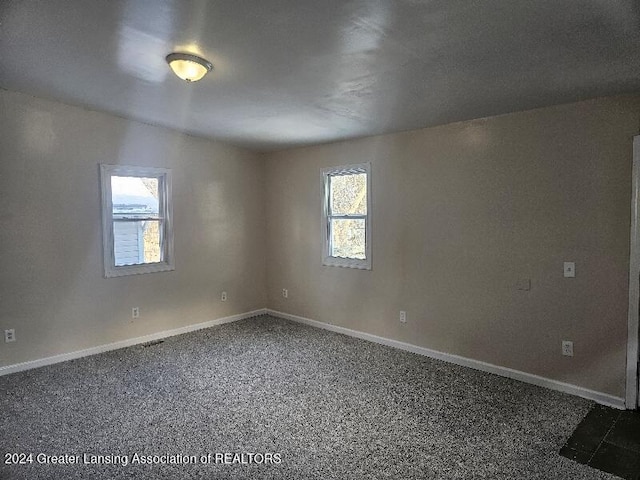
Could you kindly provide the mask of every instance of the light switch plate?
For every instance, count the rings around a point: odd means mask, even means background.
[[[575,277],[575,262],[564,262],[564,277],[568,278],[572,278]]]

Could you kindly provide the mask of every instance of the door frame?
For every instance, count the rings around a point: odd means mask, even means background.
[[[640,292],[640,207],[639,203],[640,199],[640,135],[634,137],[633,144],[632,185],[631,218],[630,246],[628,330],[626,373],[626,384],[625,405],[627,409],[634,409],[638,407],[640,394],[639,390],[638,373],[639,356]]]

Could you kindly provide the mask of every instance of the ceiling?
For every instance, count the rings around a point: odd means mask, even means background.
[[[640,3],[636,0],[226,0],[215,1],[163,0],[1,0],[0,5],[0,87],[104,111],[257,150],[266,151],[417,128],[523,110],[600,96],[640,92]],[[172,74],[164,59],[172,51],[196,53],[212,61],[215,70],[198,83],[188,84]]]

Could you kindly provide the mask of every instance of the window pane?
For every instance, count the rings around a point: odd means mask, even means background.
[[[159,198],[158,191],[159,183],[158,178],[130,177],[119,176],[111,176],[112,200],[114,218],[157,217],[159,214]]]
[[[144,263],[154,263],[162,261],[161,246],[160,221],[145,221],[143,227]]]
[[[330,176],[330,213],[333,215],[343,215],[352,214],[367,215],[367,188],[366,173],[357,173],[359,174],[339,175],[334,175]]]
[[[365,251],[366,224],[364,219],[330,219],[331,251],[331,256],[343,258],[366,259]]]
[[[162,261],[161,248],[160,221],[153,220],[149,221],[114,221],[114,254],[116,266],[135,265],[150,263],[156,263]]]
[[[114,253],[116,266],[134,265],[161,262],[161,241],[159,221],[120,222],[114,221]],[[120,176],[111,176],[113,215],[114,220],[123,219],[158,217],[160,207],[158,191],[159,187],[159,178]]]

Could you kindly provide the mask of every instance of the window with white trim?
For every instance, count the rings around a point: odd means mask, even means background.
[[[102,164],[100,168],[101,178],[103,237],[104,277],[115,277],[136,274],[174,270],[171,193],[171,170],[162,168],[144,167]]]
[[[371,269],[371,238],[370,215],[371,208],[370,169],[370,163],[359,164],[327,168],[322,171],[323,191],[323,265],[363,269]]]

